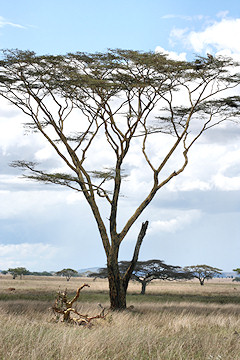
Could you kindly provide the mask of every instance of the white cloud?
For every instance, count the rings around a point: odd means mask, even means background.
[[[163,48],[159,46],[157,46],[155,50],[156,53],[163,53],[165,54],[170,58],[174,60],[178,60],[182,61],[186,60],[186,54],[187,53],[183,52],[179,54],[175,53],[177,52],[172,51],[168,51]]]
[[[178,182],[180,183],[176,182],[178,181],[170,183],[168,187],[168,190],[173,191],[192,191],[194,190],[207,191],[212,189],[212,185],[210,182],[204,181],[197,179],[186,179],[183,181]]]
[[[202,31],[190,31],[187,29],[173,28],[170,34],[170,43],[174,44],[178,41],[182,42],[184,46],[192,48],[195,52],[205,54],[208,52],[216,54],[218,52],[226,50],[230,51],[230,55],[237,53],[240,54],[240,44],[235,35],[240,33],[240,19],[231,19],[225,18],[228,12],[221,12],[216,16],[221,17],[221,21],[216,21],[212,24],[208,26]]]
[[[17,151],[24,147],[31,147],[31,154],[34,147],[34,152],[45,146],[44,140],[40,134],[32,133],[29,136],[23,124],[29,121],[28,117],[19,110],[8,103],[5,99],[1,98],[0,121],[0,150],[2,147],[3,155],[8,154],[13,149],[17,149]]]
[[[151,221],[150,226],[149,233],[153,233],[166,232],[174,233],[180,230],[182,230],[187,226],[198,220],[201,216],[201,211],[197,210],[191,210],[189,211],[185,211],[181,213],[175,217],[171,219],[165,220]]]
[[[66,196],[66,200],[67,204],[73,204],[78,203],[82,201],[85,201],[83,197],[83,194],[80,192],[75,191],[75,192],[73,191],[71,192]]]
[[[201,32],[191,32],[188,37],[191,45],[195,51],[200,52],[204,51],[204,49],[208,50],[208,47],[214,48],[218,51],[225,49],[230,49],[234,52],[240,52],[240,43],[236,39],[235,34],[240,34],[240,19],[230,20],[224,19],[219,22],[214,23],[213,25],[207,28]]]
[[[223,11],[221,11],[216,14],[217,17],[220,18],[226,18],[229,13],[229,11],[227,10]]]
[[[28,184],[27,191],[10,191],[12,192],[4,191],[0,191],[0,200],[1,204],[0,211],[0,219],[21,218],[27,219],[29,220],[34,217],[39,221],[45,217],[47,218],[51,212],[51,218],[55,217],[54,216],[53,209],[60,208],[65,205],[72,202],[67,198],[70,192],[57,190],[59,191],[50,190],[52,189],[39,191],[31,189]]]
[[[34,156],[37,161],[41,161],[49,159],[54,155],[55,155],[55,153],[53,149],[54,148],[51,148],[48,144],[41,149],[36,152]]]
[[[171,14],[167,14],[160,17],[163,19],[181,19],[187,21],[194,21],[199,20],[199,21],[205,18],[205,16],[200,14],[198,15],[189,16],[187,15]],[[225,15],[225,12],[224,13]]]
[[[25,28],[25,27],[19,24],[13,23],[5,19],[4,17],[0,16],[0,27],[10,26],[20,28]]]
[[[222,154],[221,159],[219,159],[217,163],[218,165],[217,171],[215,173],[212,177],[212,182],[217,190],[228,191],[240,190],[240,148],[235,145],[231,148],[224,154]]]
[[[33,244],[27,243],[21,243],[19,244],[0,244],[0,263],[1,269],[7,269],[10,267],[17,267],[22,266],[27,268],[34,269],[38,264],[46,261],[51,259],[59,250],[53,246],[49,244],[37,243]]]
[[[240,176],[231,177],[225,176],[224,175],[219,173],[213,177],[213,180],[216,188],[223,191],[229,191],[240,190]]]

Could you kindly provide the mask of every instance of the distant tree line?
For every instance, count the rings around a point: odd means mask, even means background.
[[[28,270],[24,267],[18,267],[14,268],[10,268],[7,270],[2,270],[1,273],[4,274],[11,274],[13,278],[14,279],[20,276],[21,279],[23,275],[44,276],[53,276],[53,274],[54,273],[45,271],[39,272],[32,272]]]
[[[165,262],[161,260],[154,260],[142,261],[138,261],[132,273],[131,279],[140,282],[142,286],[141,289],[141,294],[145,294],[146,290],[146,286],[152,281],[158,279],[171,281],[176,280],[190,280],[194,278],[198,279],[201,285],[204,285],[204,280],[209,279],[221,274],[222,269],[215,268],[208,265],[199,265],[189,266],[182,268],[180,266],[176,266],[165,264]],[[88,275],[89,277],[100,278],[108,278],[108,272],[107,267],[103,267],[105,268],[100,268],[98,272],[92,273]],[[124,274],[129,266],[130,266],[130,262],[126,261],[122,261],[118,263],[120,274]]]
[[[147,285],[152,281],[158,279],[171,281],[176,280],[190,280],[194,278],[198,278],[200,285],[204,285],[205,280],[211,279],[214,277],[221,275],[221,269],[207,265],[197,265],[187,266],[183,268],[179,266],[168,265],[164,261],[155,259],[137,262],[131,276],[131,280],[133,280],[141,283],[141,294],[145,294]],[[71,277],[83,276],[77,271],[70,268],[65,268],[56,272],[49,272],[45,271],[39,272],[32,272],[23,267],[18,267],[16,268],[10,268],[7,270],[1,271],[2,274],[11,274],[14,279],[19,276],[21,280],[23,275],[44,276],[53,276],[53,275],[65,277],[67,281],[70,281]],[[88,277],[99,278],[108,278],[108,267],[99,268],[98,272],[93,272],[87,275]],[[131,262],[127,261],[120,261],[118,265],[121,276],[125,274],[129,266],[131,266]],[[240,268],[233,270],[240,274]],[[234,280],[239,281],[237,276]]]
[[[20,279],[24,276],[22,275],[42,276],[54,276],[52,275],[62,276],[66,277],[67,281],[69,281],[71,277],[82,276],[76,270],[68,268],[55,272],[51,272],[45,271],[39,272],[33,271],[33,272],[28,270],[24,267],[18,267],[14,268],[10,268],[7,270],[2,270],[1,273],[4,274],[11,274],[14,280],[15,279],[16,279],[19,275]]]

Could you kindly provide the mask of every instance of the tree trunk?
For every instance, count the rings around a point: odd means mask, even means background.
[[[148,225],[148,221],[147,221],[143,223],[142,222],[142,226],[138,236],[134,251],[133,257],[131,261],[130,265],[126,272],[124,276],[125,287],[127,290],[128,285],[134,269],[138,260],[138,259],[140,248],[142,244],[143,239],[145,236],[147,229]]]
[[[133,271],[137,261],[141,245],[144,237],[148,226],[148,220],[147,222],[143,223],[136,243],[134,252],[133,257],[131,263],[124,276],[120,275],[118,264],[118,256],[120,243],[116,237],[116,239],[112,238],[112,243],[110,251],[107,255],[107,264],[108,272],[109,288],[110,302],[110,306],[112,310],[121,310],[126,309],[126,295],[129,282]]]
[[[141,284],[142,284],[141,295],[144,295],[146,290],[146,285],[147,285],[146,281],[142,281]]]
[[[122,310],[126,309],[126,289],[124,285],[123,279],[120,276],[119,270],[118,269],[118,265],[117,267],[109,265],[108,266],[108,272],[109,288],[110,304],[110,308],[113,310]]]

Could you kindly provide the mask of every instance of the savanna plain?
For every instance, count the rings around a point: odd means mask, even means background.
[[[0,281],[0,360],[50,360],[54,359],[69,360],[165,360],[169,359],[184,360],[202,359],[207,360],[240,360],[240,284],[234,282],[230,279],[215,279],[207,281],[203,287],[197,281],[175,282],[169,282],[157,280],[148,285],[145,295],[140,295],[140,283],[130,282],[127,299],[128,309],[122,312],[109,312],[105,319],[92,320],[92,327],[72,325],[57,321],[52,309],[58,290],[68,289],[69,297],[74,296],[76,289],[84,283],[88,283],[91,287],[82,289],[76,305],[78,312],[92,316],[99,314],[99,302],[104,307],[109,308],[107,279],[72,278],[68,283],[65,278],[53,277],[41,277],[25,276],[22,280],[18,279],[13,280],[9,275],[2,275]],[[11,291],[11,286],[16,289]]]

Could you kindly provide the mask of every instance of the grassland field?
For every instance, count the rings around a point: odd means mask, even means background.
[[[0,283],[0,360],[53,360],[57,359],[66,360],[171,360],[192,360],[196,359],[207,360],[240,360],[240,284],[233,282],[229,279],[215,279],[207,281],[204,286],[200,286],[199,281],[170,282],[157,280],[150,283],[147,287],[145,295],[140,295],[141,285],[136,282],[131,282],[128,290],[127,303],[130,308],[122,312],[110,312],[105,319],[94,320],[92,327],[75,326],[55,321],[51,309],[58,291],[68,289],[69,296],[75,295],[76,289],[84,283],[88,283],[91,288],[83,288],[77,303],[77,310],[84,314],[95,315],[99,313],[99,302],[105,307],[109,307],[108,290],[107,280],[86,278],[72,278],[68,283],[65,278],[25,276],[22,280],[18,278],[14,280],[9,275],[1,275]],[[8,290],[15,287],[14,291]]]

